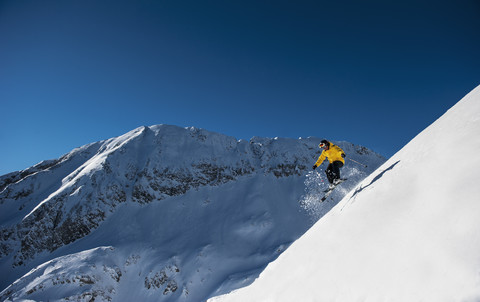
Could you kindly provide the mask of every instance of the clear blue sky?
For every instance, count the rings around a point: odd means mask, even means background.
[[[0,174],[26,168],[42,160],[56,158],[81,145],[120,135],[139,126],[165,123],[181,126],[194,126],[244,139],[254,136],[277,137],[303,137],[312,136],[361,144],[389,157],[480,83],[480,2],[476,0],[432,1],[347,1],[177,0],[160,1],[58,0],[0,0]]]

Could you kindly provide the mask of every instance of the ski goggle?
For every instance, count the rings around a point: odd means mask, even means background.
[[[319,146],[319,148],[323,148],[327,147],[327,144],[323,143],[320,143]]]

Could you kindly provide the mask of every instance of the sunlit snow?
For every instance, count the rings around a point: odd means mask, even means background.
[[[480,86],[465,97],[345,196],[342,201],[264,270],[258,279],[251,285],[227,295],[209,300],[213,302],[248,301],[410,301],[433,301],[437,302],[464,301],[480,301],[480,155]]]

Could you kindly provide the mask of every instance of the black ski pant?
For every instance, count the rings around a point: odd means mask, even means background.
[[[332,163],[330,163],[325,171],[328,181],[332,184],[335,179],[340,179],[340,169],[343,165],[344,164],[340,161],[335,161]]]

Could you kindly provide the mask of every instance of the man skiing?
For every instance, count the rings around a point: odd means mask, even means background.
[[[340,175],[340,168],[344,165],[345,161],[345,153],[341,148],[326,140],[322,140],[319,146],[323,150],[317,161],[313,167],[314,170],[323,163],[323,162],[327,157],[330,163],[325,171],[328,180],[332,187],[333,187],[341,182]]]

